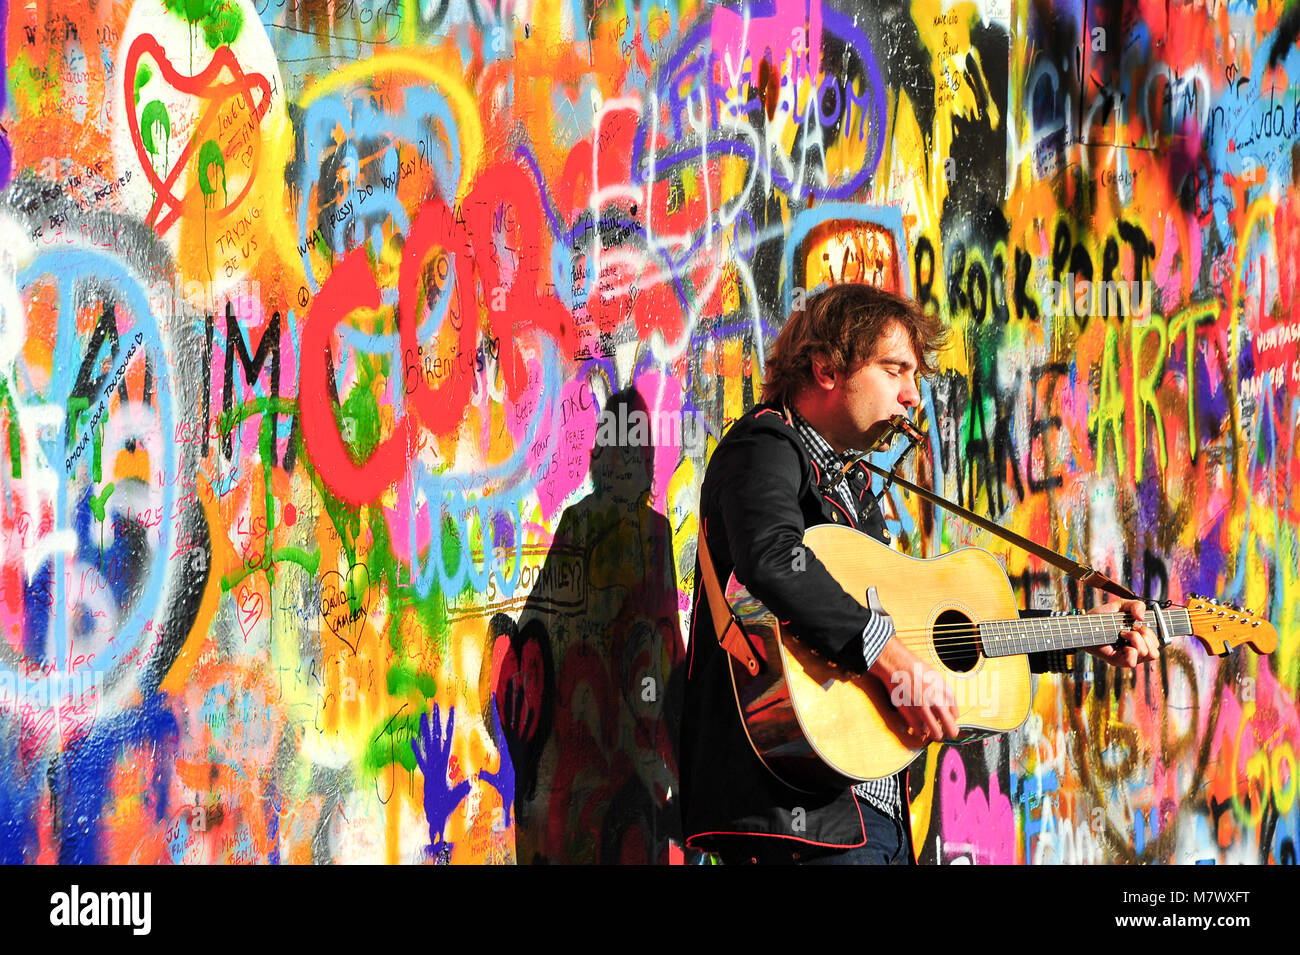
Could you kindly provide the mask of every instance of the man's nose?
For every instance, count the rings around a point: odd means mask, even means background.
[[[915,380],[909,379],[899,396],[899,402],[907,408],[914,408],[919,405],[920,399],[919,389]]]

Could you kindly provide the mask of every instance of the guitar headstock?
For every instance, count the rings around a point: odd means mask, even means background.
[[[1258,654],[1265,655],[1273,652],[1279,644],[1276,629],[1268,620],[1250,611],[1219,603],[1213,599],[1191,595],[1186,606],[1193,634],[1209,652],[1218,655],[1226,654],[1229,650],[1247,644]]]

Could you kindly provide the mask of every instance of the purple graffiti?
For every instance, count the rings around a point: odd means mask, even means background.
[[[0,113],[3,113],[7,105],[7,67],[6,32],[8,8],[7,0],[0,0]],[[0,188],[4,188],[9,183],[12,167],[12,150],[7,136],[0,132]]]
[[[450,788],[448,778],[455,719],[454,707],[449,707],[446,730],[442,732],[439,708],[435,702],[431,713],[421,714],[419,736],[411,741],[412,749],[425,780],[424,793],[425,812],[429,828],[430,843],[426,850],[430,856],[436,855],[441,847],[436,845],[445,827],[447,820],[471,789],[468,779]]]
[[[494,693],[491,698],[491,710],[493,715],[494,729],[493,737],[500,754],[500,764],[497,772],[493,773],[481,771],[478,777],[489,782],[499,793],[506,811],[504,824],[507,828],[511,824],[515,787],[515,774],[506,735],[502,724]]]

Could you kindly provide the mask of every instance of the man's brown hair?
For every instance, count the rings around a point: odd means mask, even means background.
[[[834,285],[809,298],[805,308],[793,311],[774,343],[766,362],[763,402],[791,403],[800,390],[812,381],[812,359],[821,354],[837,372],[849,371],[873,357],[879,341],[893,322],[898,321],[907,332],[922,375],[932,375],[937,370],[933,355],[947,343],[947,330],[939,319],[926,313],[911,299],[868,285],[855,283]]]

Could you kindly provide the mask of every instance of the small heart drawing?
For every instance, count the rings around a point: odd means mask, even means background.
[[[241,588],[239,596],[239,622],[246,643],[251,632],[261,618],[264,605],[261,593],[250,587]]]
[[[356,564],[351,567],[346,578],[338,571],[328,571],[322,576],[320,604],[322,616],[328,629],[355,653],[367,618],[370,599],[370,579],[366,564]]]

